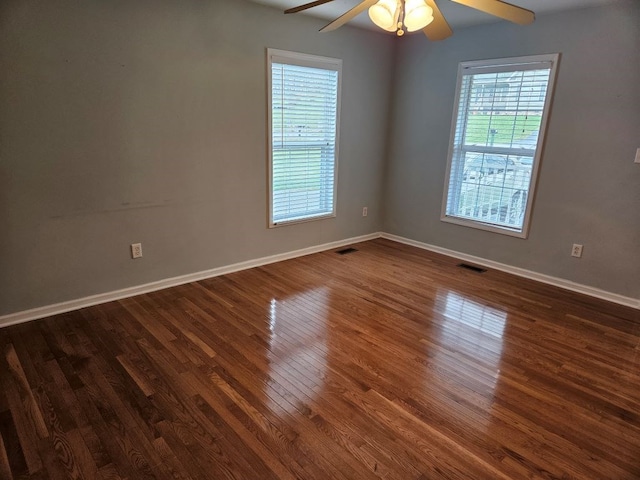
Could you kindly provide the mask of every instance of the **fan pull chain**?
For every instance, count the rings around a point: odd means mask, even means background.
[[[399,37],[403,36],[405,33],[404,28],[403,30],[404,25],[405,9],[406,5],[405,4],[405,0],[399,0],[401,3],[400,16],[398,20],[398,24],[397,25],[398,29],[395,34]]]

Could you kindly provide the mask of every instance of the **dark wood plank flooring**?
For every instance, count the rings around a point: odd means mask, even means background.
[[[356,245],[358,251],[347,255],[325,252],[89,308],[0,330],[0,478],[75,479],[445,479],[640,479],[640,312],[494,271],[480,274],[459,269],[456,260],[381,239]]]

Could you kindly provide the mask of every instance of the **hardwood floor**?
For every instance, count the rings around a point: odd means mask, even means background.
[[[456,260],[381,239],[356,245],[358,251],[347,255],[325,252],[89,308],[0,330],[0,478],[169,479],[497,479],[640,479],[640,312],[493,271],[477,273],[458,268]]]

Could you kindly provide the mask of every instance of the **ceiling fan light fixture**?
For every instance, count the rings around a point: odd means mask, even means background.
[[[405,13],[404,23],[408,31],[411,32],[422,29],[428,25],[434,20],[433,9],[424,2],[424,0],[406,0],[404,5]]]
[[[385,30],[395,32],[397,28],[397,24],[401,9],[400,1],[396,0],[379,0],[378,2],[369,8],[368,13],[370,18],[375,25]]]
[[[428,39],[432,41],[438,41],[449,37],[454,33],[442,14],[435,0],[361,0],[358,4],[319,30],[323,32],[329,32],[335,30],[353,19],[368,9],[370,17],[374,24],[386,31],[395,32],[397,36],[405,35],[405,30],[411,32],[421,29]],[[518,24],[524,25],[532,23],[535,19],[534,12],[501,0],[450,0],[452,1]],[[334,1],[335,0],[314,0],[302,5],[285,10],[285,13],[296,13]]]

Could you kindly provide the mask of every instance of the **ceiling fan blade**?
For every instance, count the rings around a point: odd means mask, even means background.
[[[340,27],[361,13],[368,8],[375,4],[378,0],[363,0],[363,1],[321,29],[319,30],[322,32],[327,32],[332,31]]]
[[[429,40],[434,41],[442,40],[451,36],[453,32],[434,0],[426,0],[426,4],[433,9],[433,14],[434,20],[428,25],[422,29],[423,32]]]
[[[288,9],[283,12],[287,14],[297,13],[304,10],[325,4],[326,3],[332,2],[334,0],[317,0],[312,2]]]
[[[519,24],[524,25],[532,23],[535,18],[534,12],[499,0],[452,0],[455,2],[484,12],[504,19]]]

